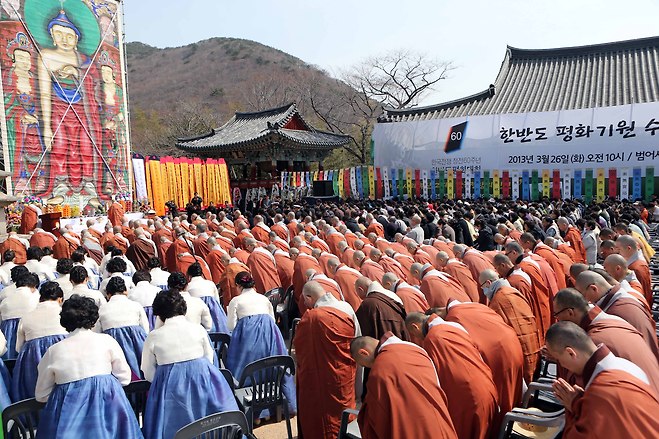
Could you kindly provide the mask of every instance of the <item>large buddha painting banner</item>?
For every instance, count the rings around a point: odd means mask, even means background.
[[[121,3],[111,0],[0,0],[0,68],[2,87],[2,139],[5,169],[12,171],[11,188],[14,195],[37,195],[44,199],[55,198],[67,204],[86,206],[108,198],[114,194],[130,190],[129,155],[130,148],[128,135],[123,50],[121,39]]]

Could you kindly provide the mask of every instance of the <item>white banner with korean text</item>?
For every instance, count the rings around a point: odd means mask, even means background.
[[[620,168],[644,167],[655,165],[659,162],[659,102],[565,111],[490,115],[402,122],[378,123],[373,131],[375,167],[407,167],[415,169],[453,169],[467,171],[516,169],[516,170]],[[659,166],[655,166],[655,175],[659,175]]]

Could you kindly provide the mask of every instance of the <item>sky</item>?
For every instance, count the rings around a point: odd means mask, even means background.
[[[433,93],[420,103],[428,105],[459,98],[484,90],[495,80],[508,46],[529,49],[549,48],[601,43],[659,35],[659,1],[655,0],[553,0],[549,1],[521,0],[351,0],[318,1],[314,0],[182,0],[124,0],[124,27],[127,42],[138,41],[160,48],[181,46],[213,37],[228,37],[248,39],[282,50],[335,75],[366,58],[398,49],[407,49],[422,53],[433,59],[451,62],[455,68]]]

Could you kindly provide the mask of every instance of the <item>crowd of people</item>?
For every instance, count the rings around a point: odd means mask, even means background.
[[[45,403],[38,431],[39,437],[69,437],[85,430],[98,437],[170,439],[182,426],[212,413],[238,409],[232,390],[219,371],[220,362],[209,341],[209,331],[232,335],[224,366],[238,379],[248,363],[273,355],[289,355],[279,320],[300,317],[292,343],[297,370],[282,381],[290,412],[297,415],[299,438],[336,438],[344,409],[359,408],[358,422],[363,438],[489,438],[497,435],[505,414],[521,404],[523,391],[538,376],[545,361],[558,363],[554,392],[567,411],[563,438],[659,436],[659,423],[651,413],[659,409],[659,351],[652,307],[654,302],[650,264],[654,256],[649,223],[659,222],[659,207],[654,203],[555,201],[446,200],[435,202],[412,200],[320,202],[314,205],[294,204],[276,198],[251,211],[201,208],[200,198],[189,212],[129,222],[119,205],[112,206],[107,218],[90,219],[81,231],[63,226],[58,237],[36,226],[28,236],[11,233],[1,245],[0,343],[5,359],[17,359],[13,373],[0,369],[0,406],[32,397]],[[152,382],[143,421],[140,426],[120,386],[142,379]],[[276,292],[289,307],[274,310],[271,298]],[[267,420],[272,414],[265,411],[254,418]]]

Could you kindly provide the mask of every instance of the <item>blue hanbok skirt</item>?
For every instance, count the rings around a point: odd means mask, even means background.
[[[16,318],[12,319],[3,320],[0,324],[0,329],[5,337],[7,344],[7,351],[2,357],[3,360],[10,359],[15,359],[18,355],[15,348],[16,344],[17,332],[18,325],[20,321],[20,318]]]
[[[208,307],[210,312],[213,323],[213,327],[212,327],[210,332],[218,332],[223,333],[230,334],[227,325],[227,317],[225,312],[223,308],[218,301],[218,300],[211,296],[202,296],[201,298]]]
[[[234,395],[222,374],[205,358],[196,359],[158,366],[149,393],[144,418],[144,434],[146,439],[171,439],[180,428],[194,421],[206,416],[223,411],[238,410]]]
[[[255,361],[271,356],[288,355],[288,351],[281,333],[272,318],[267,313],[240,318],[233,332],[227,355],[227,367],[238,381],[246,365]],[[296,394],[294,380],[292,375],[286,374],[283,380],[283,391],[289,403],[289,409],[292,414],[297,412]],[[258,416],[262,418],[274,415],[265,410]]]
[[[0,360],[0,412],[12,403],[12,400],[10,396],[11,382],[11,377],[7,368],[3,361]]]
[[[152,306],[145,306],[143,308],[149,322],[150,330],[154,329],[157,316],[153,313],[153,309]]]
[[[67,335],[61,334],[41,337],[27,341],[23,345],[17,358],[13,372],[11,387],[11,396],[14,401],[19,401],[35,397],[35,391],[38,374],[38,365],[41,359],[50,346],[64,339]]]
[[[140,367],[144,342],[147,336],[146,332],[141,326],[135,325],[109,329],[103,332],[113,337],[118,343],[122,349],[133,374],[133,381],[138,380],[143,376]]]
[[[56,385],[42,411],[37,433],[37,439],[76,439],[82,437],[98,439],[114,439],[118,438],[135,439],[143,438],[138,422],[121,385],[113,375],[98,375],[69,383]]]

